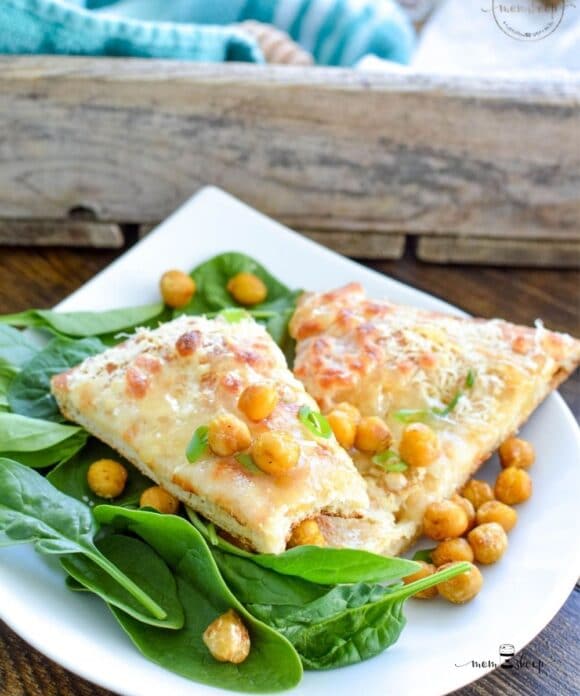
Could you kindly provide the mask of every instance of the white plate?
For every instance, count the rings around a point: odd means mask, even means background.
[[[484,569],[485,587],[476,600],[461,608],[437,601],[431,603],[407,602],[408,625],[397,644],[385,653],[362,664],[330,672],[308,673],[293,693],[308,696],[350,696],[354,693],[382,696],[389,691],[402,695],[439,696],[477,679],[500,662],[499,644],[512,644],[520,651],[551,619],[569,595],[580,570],[580,548],[577,542],[577,493],[580,488],[580,439],[575,421],[559,395],[550,396],[522,431],[534,444],[538,456],[532,472],[535,490],[533,498],[519,509],[520,521],[510,536],[510,550],[500,564]],[[370,295],[435,310],[459,311],[432,297],[362,267],[307,240],[259,214],[219,190],[208,187],[195,196],[148,237],[58,306],[63,310],[101,309],[155,301],[160,272],[172,267],[189,269],[217,253],[236,249],[253,256],[289,286],[323,290],[355,280],[363,282]],[[191,682],[164,670],[141,657],[98,598],[67,591],[59,567],[36,555],[28,546],[3,550],[0,555],[0,614],[7,623],[29,643],[66,668],[106,688],[130,696],[158,696],[165,693],[175,696],[217,694],[223,691]],[[488,463],[483,474],[492,480],[497,472],[497,462]]]

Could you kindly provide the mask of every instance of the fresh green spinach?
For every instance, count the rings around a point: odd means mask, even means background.
[[[124,491],[119,497],[114,500],[114,505],[129,506],[138,505],[141,494],[152,485],[152,481],[140,473],[134,466],[105,444],[91,437],[85,448],[73,457],[54,468],[47,476],[48,480],[59,490],[67,495],[92,506],[104,502],[104,499],[96,495],[90,488],[87,481],[87,475],[90,465],[100,459],[112,459],[121,463],[128,472],[128,476]]]
[[[32,468],[39,469],[43,469],[55,465],[64,464],[84,448],[88,438],[88,433],[82,429],[78,429],[78,431],[69,437],[49,447],[35,451],[28,452],[18,451],[12,451],[2,452],[0,456],[10,459],[13,459]]]
[[[0,412],[0,453],[27,454],[28,465],[40,467],[60,461],[70,455],[71,445],[73,450],[83,444],[82,437],[85,433],[80,427],[41,420],[7,412]],[[74,437],[73,443],[68,441]]]
[[[105,350],[106,346],[98,338],[90,338],[75,340],[56,337],[27,363],[23,365],[21,370],[12,381],[8,393],[8,400],[13,412],[26,416],[61,422],[65,420],[60,412],[50,389],[50,381],[53,376],[77,365],[87,358],[95,355]]]
[[[326,585],[366,582],[389,582],[417,572],[418,564],[403,558],[393,558],[379,555],[366,551],[346,548],[342,549],[313,546],[299,546],[279,554],[256,554],[243,550],[218,536],[218,545],[221,550],[250,560],[263,568],[268,568],[280,574],[298,577],[311,582]],[[208,531],[206,526],[196,513],[187,507],[187,513],[194,526],[208,539]]]
[[[175,314],[213,314],[232,307],[241,307],[227,290],[227,284],[230,278],[241,272],[253,273],[263,281],[268,291],[266,301],[245,310],[267,329],[277,344],[281,347],[290,363],[292,362],[295,344],[288,334],[288,323],[296,307],[296,302],[302,291],[291,290],[275,278],[259,263],[247,255],[236,252],[228,252],[214,257],[195,268],[191,273],[191,277],[195,280],[197,289],[192,301],[183,309],[177,310]]]
[[[37,551],[47,554],[82,554],[94,562],[122,586],[154,617],[160,620],[166,618],[166,612],[136,584],[125,575],[98,550],[93,541],[98,527],[88,507],[59,491],[37,472],[13,460],[0,457],[0,547],[25,543],[31,543]]]
[[[184,621],[183,609],[177,595],[176,583],[173,575],[164,561],[149,545],[138,539],[118,534],[111,534],[98,539],[95,543],[99,551],[159,605],[166,612],[166,618],[160,620],[143,611],[142,607],[128,591],[92,560],[82,554],[77,554],[61,557],[61,564],[70,576],[84,589],[89,590],[101,597],[105,602],[118,608],[143,623],[160,626],[165,629],[179,629],[183,627]]]
[[[38,351],[38,348],[20,331],[10,326],[0,324],[0,359],[5,361],[18,369],[31,360]]]
[[[165,306],[160,302],[147,305],[103,311],[83,312],[59,312],[50,310],[33,309],[18,313],[0,316],[0,323],[15,327],[29,327],[46,329],[59,335],[76,338],[108,335],[130,330],[145,325],[161,316],[164,312]]]
[[[185,612],[185,625],[180,631],[166,631],[140,623],[123,612],[113,608],[114,615],[135,644],[144,655],[161,666],[188,678],[210,685],[246,692],[272,692],[291,688],[300,682],[302,674],[300,659],[288,641],[274,630],[253,617],[228,589],[203,538],[190,523],[179,517],[148,512],[122,509],[112,506],[97,506],[93,512],[100,522],[110,524],[118,531],[132,532],[150,544],[172,569],[176,577],[178,595]],[[232,608],[241,616],[249,631],[251,639],[251,650],[247,659],[239,665],[218,662],[211,657],[202,639],[203,632],[216,617]]]

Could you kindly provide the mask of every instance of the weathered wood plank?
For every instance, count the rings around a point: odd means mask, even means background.
[[[443,236],[428,237],[423,235],[417,240],[416,253],[420,260],[437,263],[449,263],[486,264],[501,266],[523,266],[569,268],[580,268],[580,241],[553,239],[549,240],[495,239],[475,237]]]
[[[241,65],[195,65],[176,62],[48,57],[0,58],[0,217],[65,217],[73,205],[93,208],[99,220],[150,222],[161,219],[203,184],[217,184],[263,211],[297,228],[495,236],[578,239],[580,214],[580,75],[528,82],[496,77],[485,79],[376,74],[325,68],[299,69]]]
[[[406,238],[403,234],[369,232],[318,230],[297,230],[303,235],[333,250],[350,257],[379,260],[398,259],[403,256]],[[139,238],[146,236],[156,225],[141,225],[139,229]]]
[[[83,220],[30,220],[0,219],[0,245],[23,246],[60,246],[106,248],[114,249],[121,248],[124,243],[124,237],[120,226],[112,223],[102,223]]]

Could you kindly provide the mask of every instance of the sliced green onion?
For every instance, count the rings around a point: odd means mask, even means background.
[[[421,409],[402,409],[394,412],[394,417],[399,421],[403,423],[410,423],[419,421],[423,421],[427,419],[431,416],[431,412],[429,410]]]
[[[299,409],[298,417],[300,421],[310,432],[316,436],[328,439],[332,435],[332,430],[326,418],[319,412],[313,411],[309,406],[305,405]]]
[[[432,558],[431,554],[435,549],[434,547],[432,548],[419,550],[413,555],[412,560],[417,561],[423,561],[428,563],[432,563]]]
[[[207,525],[208,539],[211,545],[215,546],[219,546],[219,540],[215,526],[212,522]]]
[[[444,417],[448,415],[454,410],[456,406],[463,394],[459,389],[455,394],[449,404],[443,408],[433,408],[432,412],[435,416]]]
[[[195,463],[203,455],[207,448],[208,442],[208,436],[209,428],[206,426],[199,426],[196,430],[191,440],[186,449],[186,457],[190,463]]]
[[[475,370],[471,367],[468,371],[465,382],[465,386],[470,389],[474,386],[477,374]]]
[[[227,308],[217,313],[217,317],[224,318],[228,323],[233,324],[237,323],[245,319],[249,319],[251,315],[245,309],[232,307],[234,308]]]
[[[236,461],[237,461],[247,470],[252,473],[262,473],[262,471],[255,463],[253,459],[250,454],[242,453],[235,456]]]
[[[381,467],[385,472],[403,472],[407,470],[408,466],[399,456],[394,450],[387,450],[372,457],[372,462],[376,465]]]

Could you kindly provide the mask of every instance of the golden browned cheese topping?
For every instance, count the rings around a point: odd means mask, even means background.
[[[205,514],[235,536],[245,538],[262,551],[282,551],[294,523],[323,509],[333,514],[356,515],[368,504],[363,480],[334,437],[326,439],[314,435],[298,420],[298,411],[304,404],[316,410],[316,404],[288,369],[282,352],[264,329],[251,319],[232,324],[222,319],[211,320],[201,317],[182,317],[153,330],[141,329],[124,343],[86,361],[66,375],[53,379],[53,391],[63,412],[123,454],[173,494]],[[207,448],[193,464],[186,459],[186,448],[198,426],[206,426],[224,416],[235,416],[250,433],[251,442],[268,431],[284,432],[297,450],[296,463],[282,476],[273,476],[245,466],[235,455],[219,456]],[[240,395],[251,385],[268,383],[277,389],[271,412],[263,420],[251,421],[238,407]]]

